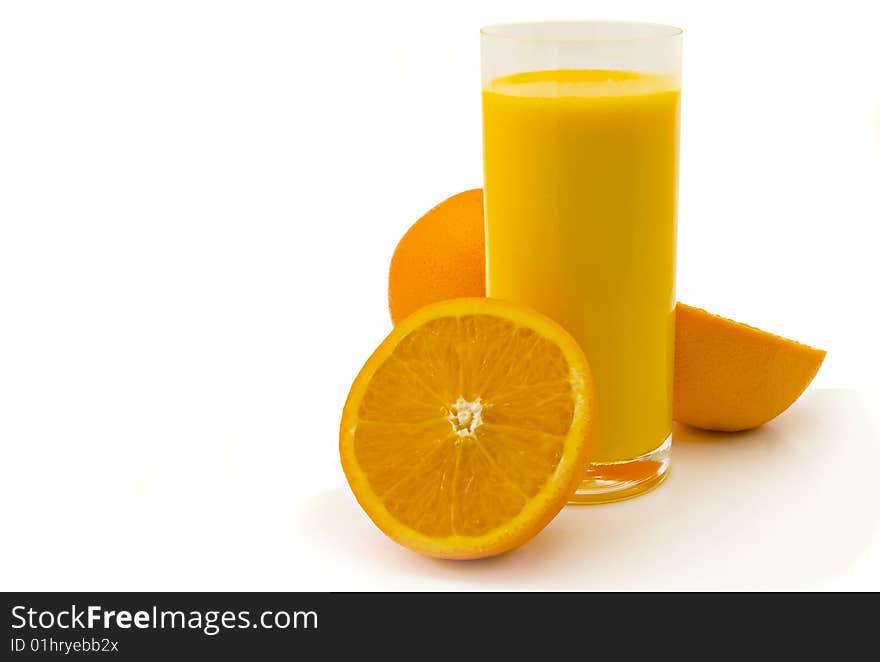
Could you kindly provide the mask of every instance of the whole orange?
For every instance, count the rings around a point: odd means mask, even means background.
[[[454,195],[431,209],[410,228],[398,244],[392,258],[389,275],[389,307],[392,320],[395,325],[407,316],[426,305],[438,301],[463,297],[485,297],[485,260],[482,189],[473,189]]]

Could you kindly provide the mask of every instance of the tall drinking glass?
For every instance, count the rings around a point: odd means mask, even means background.
[[[671,433],[674,333],[676,218],[679,127],[681,29],[653,24],[606,22],[550,22],[491,26],[481,30],[486,231],[488,296],[525,303],[557,320],[578,340],[590,362],[597,390],[599,413],[599,441],[573,503],[601,503],[630,497],[655,487],[668,472]]]

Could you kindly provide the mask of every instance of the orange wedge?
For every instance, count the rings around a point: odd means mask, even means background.
[[[678,303],[676,310],[676,342],[674,376],[674,420],[699,428],[722,431],[736,431],[755,428],[778,416],[796,401],[815,376],[827,352],[708,313],[701,309]]]
[[[345,475],[360,505],[383,533],[404,546],[431,557],[470,559],[500,554],[526,542],[543,529],[567,502],[582,478],[596,432],[596,405],[590,369],[578,343],[554,321],[525,307],[492,299],[466,297],[428,305],[399,323],[368,360],[354,382],[344,409],[340,433],[340,454]]]

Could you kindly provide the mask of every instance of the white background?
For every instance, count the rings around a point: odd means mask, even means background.
[[[627,1],[359,2],[6,2],[0,5],[0,445],[0,588],[9,589],[712,588],[880,588],[877,498],[865,467],[876,466],[876,434],[878,350],[878,222],[880,218],[880,45],[873,3]],[[345,395],[360,365],[391,327],[385,302],[387,265],[398,238],[426,210],[450,194],[481,185],[478,28],[515,19],[633,18],[681,25],[685,30],[680,202],[679,299],[830,351],[809,395],[767,428],[740,439],[679,440],[677,472],[663,488],[631,503],[569,510],[521,551],[484,564],[429,562],[396,547],[369,524],[345,487],[337,456],[337,426]]]

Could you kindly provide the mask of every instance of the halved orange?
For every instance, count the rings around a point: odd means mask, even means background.
[[[393,540],[424,555],[467,560],[500,554],[526,542],[543,529],[567,502],[582,478],[596,434],[596,407],[591,372],[577,342],[556,322],[524,306],[486,298],[464,298],[428,305],[399,323],[368,360],[351,388],[343,413],[340,434],[340,452],[343,469],[356,498],[373,522]]]
[[[722,431],[736,431],[754,428],[772,420],[794,403],[812,381],[824,359],[826,352],[710,313],[678,302],[676,309],[676,339],[674,375],[674,420],[699,428]]]

